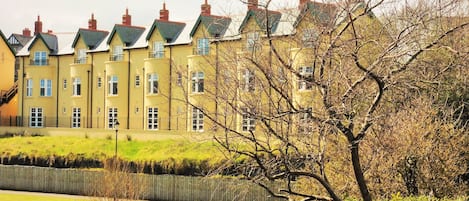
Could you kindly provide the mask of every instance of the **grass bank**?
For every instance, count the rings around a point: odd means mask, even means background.
[[[0,138],[0,163],[5,164],[15,164],[15,160],[19,161],[20,165],[28,165],[43,164],[41,166],[56,166],[60,167],[61,163],[72,167],[88,167],[86,166],[79,166],[83,163],[88,163],[90,168],[102,166],[102,162],[114,156],[115,152],[115,141],[112,137],[102,138],[78,137],[54,136],[15,136],[11,137]],[[199,141],[195,140],[182,138],[178,139],[170,139],[139,141],[128,139],[118,139],[118,150],[117,154],[119,159],[137,164],[141,164],[149,166],[154,169],[148,171],[156,171],[156,173],[171,173],[187,175],[191,170],[201,173],[206,172],[222,163],[225,158],[219,146],[212,141],[208,140]]]

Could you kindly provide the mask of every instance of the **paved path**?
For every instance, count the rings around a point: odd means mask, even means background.
[[[81,200],[90,200],[94,199],[92,197],[80,196],[63,194],[45,193],[34,192],[20,191],[2,190],[0,190],[0,194],[10,194],[23,195],[40,196],[53,197],[60,198],[64,198],[74,200],[72,199]]]

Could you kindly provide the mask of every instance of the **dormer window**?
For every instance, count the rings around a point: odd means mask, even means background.
[[[115,46],[114,46],[112,55],[110,60],[113,61],[122,61],[124,57],[123,52],[123,46],[119,45]]]
[[[32,65],[41,66],[43,66],[48,65],[47,54],[45,51],[38,51],[34,53],[34,58],[32,62]]]
[[[259,41],[260,37],[260,33],[258,32],[251,32],[247,34],[247,42],[246,46],[248,51],[252,52],[260,49],[261,46],[260,45]]]
[[[87,60],[86,53],[86,49],[79,49],[78,51],[77,49],[77,54],[76,63],[79,64],[86,64]]]
[[[196,54],[199,55],[208,55],[209,51],[209,42],[208,38],[199,38],[197,41],[197,47]]]
[[[151,53],[150,54],[150,58],[163,58],[164,56],[164,45],[162,41],[157,41],[153,42],[153,48]]]

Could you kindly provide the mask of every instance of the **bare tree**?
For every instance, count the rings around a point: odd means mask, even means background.
[[[464,152],[464,146],[467,142],[467,124],[457,126],[446,117],[457,116],[457,112],[445,116],[438,112],[451,110],[448,104],[436,104],[435,99],[420,98],[441,92],[442,88],[429,88],[432,84],[457,73],[457,69],[467,67],[467,47],[451,42],[457,38],[467,44],[468,18],[458,17],[455,9],[468,1],[456,0],[420,1],[414,5],[405,5],[401,10],[390,10],[388,1],[342,1],[331,4],[315,3],[322,13],[313,16],[304,11],[281,19],[292,19],[296,29],[295,34],[281,35],[273,33],[276,12],[268,10],[272,1],[268,0],[261,5],[262,10],[257,17],[263,20],[264,30],[249,30],[261,34],[260,39],[255,41],[233,40],[214,38],[212,44],[216,45],[216,55],[207,58],[207,68],[214,72],[214,77],[205,80],[204,99],[216,104],[215,109],[205,102],[187,100],[190,106],[199,110],[213,125],[214,139],[227,150],[237,171],[263,187],[276,197],[288,199],[321,200],[340,200],[347,196],[359,196],[364,200],[390,195],[383,192],[383,185],[390,188],[391,182],[399,182],[390,192],[407,189],[411,195],[420,193],[417,183],[434,182],[418,173],[420,164],[430,165],[442,154],[446,165],[456,165],[461,153],[437,154],[446,142],[454,142],[458,152]],[[417,157],[403,152],[411,150],[413,141],[419,143],[417,147],[430,149],[419,153]],[[455,175],[464,173],[465,168],[453,168],[454,173],[443,176],[448,183]],[[420,124],[432,134],[431,138],[420,132],[411,133]],[[453,136],[466,137],[462,144],[449,139]],[[467,74],[459,74],[458,79],[466,84]],[[283,188],[273,188],[274,181],[281,181]],[[247,45],[235,51],[232,46],[242,43]],[[384,13],[379,17],[373,12],[380,9]],[[297,26],[295,20],[308,21]],[[422,162],[420,157],[434,154]],[[392,179],[377,175],[384,172]],[[393,154],[400,156],[394,160],[389,160]],[[399,135],[390,136],[390,131],[396,131]],[[434,58],[433,54],[448,55]],[[428,111],[419,116],[414,113]],[[464,194],[462,190],[454,193]],[[411,137],[403,139],[406,134]]]

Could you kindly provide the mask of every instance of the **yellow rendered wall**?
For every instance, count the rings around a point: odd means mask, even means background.
[[[7,90],[11,88],[13,86],[14,82],[14,74],[15,56],[11,51],[7,44],[7,41],[1,40],[0,41],[0,69],[1,73],[0,86],[0,90]]]

